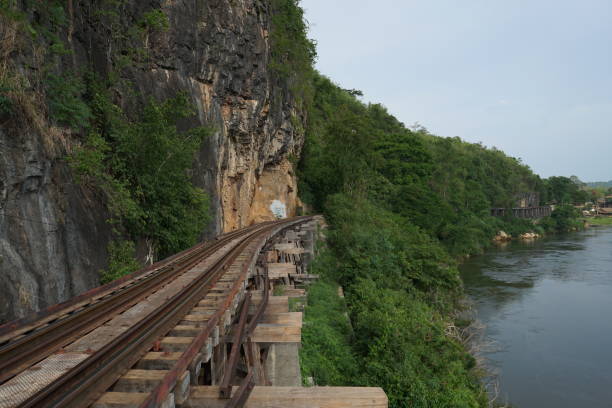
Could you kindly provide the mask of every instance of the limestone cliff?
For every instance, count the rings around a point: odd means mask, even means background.
[[[54,58],[54,69],[74,71],[88,69],[105,75],[117,66],[120,57],[117,32],[127,33],[147,10],[161,10],[169,23],[169,29],[147,35],[145,45],[147,58],[135,66],[121,69],[121,80],[128,85],[116,90],[117,102],[128,111],[132,103],[142,103],[148,96],[160,99],[172,96],[179,90],[186,91],[197,107],[199,123],[215,128],[213,136],[206,140],[193,164],[193,181],[210,193],[214,222],[202,236],[209,236],[282,215],[293,216],[298,206],[296,181],[290,158],[299,156],[304,135],[293,126],[304,119],[285,83],[269,70],[271,15],[269,0],[172,0],[156,1],[128,0],[117,3],[117,20],[114,26],[102,24],[99,19],[103,2],[70,0],[65,7],[69,21],[61,36],[70,52]],[[107,265],[106,245],[111,236],[104,197],[95,188],[79,186],[64,158],[79,141],[79,133],[49,124],[47,110],[34,84],[44,65],[36,48],[20,49],[18,39],[7,20],[2,20],[0,30],[6,39],[10,33],[15,41],[0,43],[0,61],[4,67],[10,62],[28,87],[16,118],[0,116],[0,289],[0,323],[67,299],[98,284],[98,272]],[[31,20],[38,18],[35,12],[29,12],[25,3],[19,5]],[[39,39],[37,47],[49,47],[44,39]]]

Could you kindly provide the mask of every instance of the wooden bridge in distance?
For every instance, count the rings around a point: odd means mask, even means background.
[[[540,205],[540,194],[537,192],[530,191],[532,192],[525,192],[515,195],[514,200],[514,206],[511,208],[491,208],[490,215],[496,217],[507,217],[511,216],[516,218],[531,219],[536,219],[550,216],[552,212],[552,206],[544,206]]]
[[[552,211],[552,206],[536,206],[532,207],[503,208],[491,208],[491,216],[499,217],[512,216],[517,218],[534,219],[546,217],[551,215]]]

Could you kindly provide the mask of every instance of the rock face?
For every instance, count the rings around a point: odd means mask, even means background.
[[[154,94],[160,98],[171,96],[179,89],[188,90],[198,108],[200,123],[211,125],[217,130],[213,137],[205,143],[194,169],[194,179],[197,184],[207,189],[212,196],[215,224],[211,234],[243,227],[253,222],[275,219],[270,207],[273,200],[278,200],[288,207],[288,216],[294,215],[296,210],[296,182],[291,163],[286,159],[291,155],[300,155],[304,135],[293,128],[294,119],[301,121],[301,113],[296,109],[287,89],[272,76],[268,68],[270,53],[269,34],[271,17],[268,0],[218,0],[204,2],[180,2],[164,3],[162,10],[170,17],[171,29],[152,42],[154,68],[148,72],[135,74],[133,78],[144,94]],[[277,186],[279,179],[283,179],[284,186]]]
[[[528,232],[521,234],[519,237],[519,239],[528,241],[533,240],[540,238],[540,235],[534,232]]]
[[[100,243],[108,242],[110,234],[109,228],[105,221],[107,217],[106,210],[96,193],[75,185],[65,162],[59,159],[57,151],[49,150],[39,134],[27,132],[18,136],[0,130],[0,271],[0,322],[22,316],[28,312],[65,300],[98,284],[98,271],[106,262],[106,246]]]
[[[213,136],[206,140],[194,163],[193,181],[210,193],[214,222],[202,235],[209,236],[261,221],[274,219],[281,208],[288,217],[294,215],[299,205],[294,171],[289,157],[298,157],[303,143],[303,134],[292,125],[303,120],[302,115],[282,81],[275,79],[269,70],[271,14],[267,0],[149,1],[126,1],[120,17],[124,30],[134,23],[143,10],[161,9],[170,23],[169,30],[146,38],[149,58],[146,64],[123,71],[123,77],[143,100],[147,97],[165,98],[174,96],[177,91],[186,91],[197,107],[198,118],[183,126],[201,124],[215,128]],[[0,323],[67,299],[98,284],[98,273],[107,263],[106,246],[111,236],[103,196],[94,189],[77,185],[64,158],[78,138],[66,132],[47,132],[35,129],[11,130],[0,119],[0,286]],[[70,2],[70,34],[66,41],[73,52],[63,65],[86,67],[105,74],[115,62],[107,33],[101,26],[91,23],[98,1]],[[119,94],[118,100],[129,110],[128,99]],[[28,55],[22,55],[23,65],[27,64]]]
[[[501,242],[507,242],[512,240],[512,236],[508,234],[504,231],[499,231],[495,237],[494,236],[493,241],[498,243]]]

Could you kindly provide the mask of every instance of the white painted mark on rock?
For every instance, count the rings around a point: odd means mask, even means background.
[[[274,216],[278,218],[287,218],[287,212],[286,205],[282,202],[278,200],[273,200],[270,206],[270,209]]]

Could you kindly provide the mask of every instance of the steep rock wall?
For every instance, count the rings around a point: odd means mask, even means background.
[[[302,118],[286,86],[269,71],[270,46],[269,37],[271,18],[268,0],[125,1],[120,13],[122,29],[128,30],[145,10],[162,9],[170,24],[168,31],[147,38],[148,63],[123,70],[122,78],[130,87],[117,90],[117,101],[129,111],[135,99],[127,96],[130,92],[138,94],[136,103],[143,103],[150,96],[160,99],[174,96],[177,91],[186,91],[197,107],[198,117],[181,125],[187,126],[200,124],[215,128],[213,136],[206,140],[194,163],[192,175],[195,184],[204,188],[211,197],[213,222],[202,235],[210,236],[257,222],[274,218],[272,202],[282,202],[288,216],[294,215],[297,207],[297,188],[289,155],[299,155],[304,136],[291,125]],[[98,274],[107,264],[106,246],[111,237],[104,196],[94,188],[77,185],[65,158],[80,137],[56,128],[19,126],[0,119],[0,323],[67,299],[98,284]],[[110,33],[94,21],[98,1],[70,1],[70,29],[65,40],[73,52],[62,61],[63,69],[88,68],[103,74],[111,70],[116,62],[113,45],[108,39]],[[4,57],[19,59],[22,67],[31,63],[34,55],[14,49]],[[35,75],[24,69],[24,76]],[[44,108],[37,115],[45,117]]]
[[[105,265],[107,256],[104,242],[108,242],[110,234],[109,228],[105,221],[107,214],[99,194],[74,184],[65,162],[59,158],[60,151],[48,150],[42,136],[34,132],[27,131],[18,135],[0,130],[0,236],[0,322],[22,316],[28,312],[65,300],[98,284],[98,270]]]

